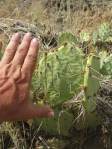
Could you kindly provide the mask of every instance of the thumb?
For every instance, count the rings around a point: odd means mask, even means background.
[[[52,109],[48,106],[42,106],[36,105],[32,103],[29,103],[23,110],[23,112],[21,111],[23,113],[22,116],[24,120],[28,119],[37,118],[50,117],[54,116],[54,113]]]

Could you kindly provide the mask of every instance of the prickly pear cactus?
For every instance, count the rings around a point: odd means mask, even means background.
[[[58,39],[58,45],[63,45],[67,43],[72,44],[73,44],[78,42],[78,38],[76,37],[72,34],[68,32],[64,32],[63,34],[62,32]]]
[[[89,57],[88,56],[87,63],[85,68],[84,81],[83,91],[84,93],[84,97],[82,101],[83,108],[83,112],[82,116],[78,119],[78,125],[75,126],[79,129],[81,129],[89,127],[94,127],[98,125],[99,123],[100,125],[101,120],[99,116],[96,111],[96,97],[98,92],[100,88],[100,75],[101,77],[100,70],[100,58],[92,53]]]
[[[43,90],[44,97],[43,97],[50,105],[55,106],[62,103],[67,100],[68,100],[73,97],[73,96],[79,89],[80,85],[83,80],[82,74],[84,65],[82,51],[78,48],[74,48],[71,44],[67,44],[67,45],[60,47],[57,51],[51,52],[47,54],[44,54],[39,63],[38,71],[39,72],[35,74],[34,78],[33,82],[35,82],[34,87],[35,88],[41,88],[42,92]]]
[[[86,42],[88,42],[90,39],[90,34],[87,32],[82,31],[80,34],[80,41],[81,43]]]
[[[105,23],[101,24],[101,26],[97,29],[98,30],[93,33],[93,42],[96,43],[98,41],[102,41],[103,42],[108,41],[112,41],[112,30],[109,24],[108,23]]]
[[[101,73],[109,78],[111,78],[112,80],[112,54],[108,54],[106,51],[102,51],[101,53],[100,51],[101,66]]]
[[[100,86],[99,82],[100,72],[99,73],[100,69],[100,58],[97,56],[93,54],[91,54],[88,58],[85,70],[84,79],[84,88],[85,98],[90,99],[88,98],[92,98],[93,99],[98,90]]]
[[[53,52],[47,53],[49,54],[44,54],[39,62],[38,72],[34,74],[33,82],[35,82],[35,84],[33,84],[35,89],[37,88],[37,93],[39,88],[43,93],[43,99],[40,99],[50,104],[53,108],[55,112],[55,116],[51,119],[47,119],[43,120],[42,129],[45,130],[51,134],[59,134],[59,132],[63,135],[67,135],[69,134],[69,130],[73,124],[74,118],[72,113],[70,113],[64,109],[62,109],[62,104],[66,101],[72,98],[78,91],[80,87],[81,82],[83,82],[83,72],[82,74],[84,67],[83,54],[81,50],[70,43],[67,43],[67,44],[60,47],[60,48]],[[41,123],[38,119],[35,124]]]
[[[59,107],[60,108],[56,107],[58,108],[54,108],[55,116],[51,118],[47,119],[47,118],[41,120],[39,119],[35,119],[33,123],[34,125],[34,127],[40,126],[40,130],[43,130],[46,134],[55,135],[66,136],[70,136],[70,131],[73,125],[74,119],[74,117],[72,113],[68,111],[64,110],[63,110]]]
[[[35,83],[33,87],[37,89],[37,93],[40,89],[43,96],[39,100],[44,101],[50,104],[54,109],[55,113],[55,117],[51,119],[43,120],[43,130],[45,130],[51,134],[53,133],[56,134],[58,133],[59,123],[59,117],[60,119],[60,127],[61,125],[59,132],[61,132],[61,135],[68,135],[69,133],[70,128],[74,125],[77,129],[84,129],[88,127],[95,127],[101,123],[101,120],[97,112],[96,107],[96,97],[98,92],[100,88],[100,80],[101,74],[100,76],[101,64],[101,59],[98,54],[94,53],[90,53],[88,57],[84,58],[83,52],[72,43],[74,42],[65,42],[67,43],[63,45],[55,51],[54,52],[44,53],[40,60],[38,68],[38,72],[35,73],[33,80]],[[75,115],[61,108],[64,102],[65,102],[72,98],[73,96],[78,94],[81,89],[81,84],[83,87],[83,95],[80,101],[75,102],[75,106],[80,107],[80,113],[78,108],[77,107],[76,116],[78,116],[74,118]],[[61,111],[64,114],[60,115]],[[77,105],[76,102],[78,103]],[[69,121],[70,123],[67,122]]]

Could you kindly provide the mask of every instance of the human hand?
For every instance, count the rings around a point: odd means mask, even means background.
[[[20,37],[19,33],[15,33],[12,37],[5,51],[1,61],[0,64],[0,121],[10,121],[21,120],[25,120],[38,117],[48,117],[53,116],[53,111],[47,106],[42,107],[35,105],[30,101],[29,97],[31,80],[34,69],[36,62],[39,47],[39,43],[37,39],[36,38],[32,38],[30,33],[28,33],[24,36],[22,41],[20,45]]]

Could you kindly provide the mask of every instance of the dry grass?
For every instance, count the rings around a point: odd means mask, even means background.
[[[95,28],[95,27],[103,22],[108,22],[112,23],[112,9],[110,6],[106,7],[96,7],[92,9],[94,10],[87,9],[86,11],[82,9],[77,10],[73,12],[70,8],[70,4],[68,2],[67,5],[67,10],[59,9],[55,6],[51,8],[48,6],[47,8],[43,5],[42,0],[38,0],[38,1],[35,0],[31,1],[27,0],[24,2],[16,0],[6,0],[5,3],[1,2],[0,3],[2,3],[0,6],[0,17],[8,17],[13,18],[20,19],[25,21],[26,20],[30,22],[36,24],[40,24],[38,23],[44,24],[47,30],[51,30],[56,32],[63,31],[70,31],[75,33],[79,33],[82,30],[90,30]],[[61,5],[64,5],[62,2]]]

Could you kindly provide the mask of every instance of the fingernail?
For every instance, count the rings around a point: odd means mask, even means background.
[[[13,35],[15,36],[20,36],[20,34],[18,32]]]
[[[37,38],[33,38],[32,42],[38,43],[36,42],[38,42]]]
[[[25,34],[23,38],[24,41],[28,41],[27,42],[32,40],[32,34],[29,32]]]
[[[11,40],[18,40],[16,39],[20,38],[20,34],[19,33],[15,33],[14,35],[13,33]]]
[[[35,37],[32,41],[33,46],[37,47],[37,46],[41,45],[39,43],[39,40],[36,38]]]
[[[27,35],[25,36],[31,36],[33,35],[29,32],[25,34]]]

